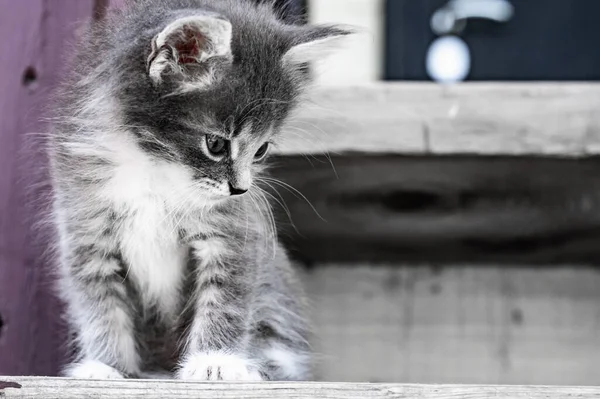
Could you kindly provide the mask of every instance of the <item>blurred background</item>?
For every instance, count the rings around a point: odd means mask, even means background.
[[[579,0],[570,4],[559,0],[541,1],[509,0],[422,0],[418,1],[400,0],[293,0],[280,3],[289,20],[299,15],[313,23],[343,23],[361,27],[363,34],[341,55],[336,56],[336,61],[320,80],[329,82],[354,83],[361,81],[390,80],[426,81],[448,79],[482,81],[582,81],[597,80],[600,75],[600,54],[593,50],[600,45],[596,16],[600,10],[600,4],[593,0]]]
[[[282,239],[299,265],[311,300],[318,355],[317,377],[322,380],[378,382],[599,385],[600,348],[600,166],[600,86],[595,82],[600,76],[600,3],[596,0],[288,0],[275,2],[284,20],[295,23],[339,23],[357,26],[360,31],[339,53],[312,67],[318,83],[308,101],[289,127],[289,141],[278,148],[273,158],[273,175],[289,186],[274,193]],[[0,255],[0,375],[55,375],[65,355],[64,334],[48,274],[47,239],[40,225],[40,200],[48,196],[45,160],[38,146],[26,139],[48,126],[41,120],[51,91],[64,71],[65,44],[71,42],[82,21],[104,18],[108,8],[122,6],[118,0],[0,0],[0,37],[5,37],[0,54]]]

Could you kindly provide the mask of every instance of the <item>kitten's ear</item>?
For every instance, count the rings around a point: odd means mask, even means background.
[[[302,66],[322,59],[332,54],[345,44],[349,37],[356,33],[355,29],[348,27],[333,27],[323,26],[321,27],[313,27],[309,33],[301,36],[299,43],[291,47],[283,56],[282,61],[283,65],[289,67]]]
[[[160,84],[166,76],[174,75],[180,79],[193,80],[199,87],[209,85],[215,77],[214,68],[215,61],[231,61],[231,49],[232,27],[229,21],[215,16],[204,16],[200,15],[181,18],[171,23],[152,40],[152,52],[147,61],[147,68],[149,76],[156,85]]]

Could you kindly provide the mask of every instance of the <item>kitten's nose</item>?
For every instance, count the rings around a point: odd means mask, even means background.
[[[233,196],[237,195],[241,195],[247,192],[249,190],[245,189],[242,189],[234,187],[230,182],[229,184],[230,194]]]

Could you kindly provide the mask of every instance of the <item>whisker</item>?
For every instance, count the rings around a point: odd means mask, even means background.
[[[249,190],[248,194],[252,204],[253,204],[256,209],[258,213],[261,217],[265,218],[265,216],[262,211],[261,208],[258,203],[254,196],[254,192]],[[265,238],[265,247],[269,248],[268,247],[268,234],[263,234]],[[258,226],[263,227],[262,223]]]
[[[262,177],[263,179],[278,185],[287,190],[291,193],[298,197],[298,195],[307,202],[307,203],[319,218],[324,221],[327,222],[320,214],[312,203],[308,199],[307,197],[294,187],[289,184],[274,178]]]
[[[336,179],[339,179],[339,176],[330,155],[331,151],[328,151],[321,148],[320,152],[326,157],[329,162],[336,177]],[[297,132],[292,130],[288,132],[304,140],[311,145],[315,145],[315,141],[310,141]],[[312,164],[306,155],[311,156],[315,160],[319,162],[323,162],[317,158],[314,154],[301,154]],[[286,129],[292,129],[297,130],[302,133],[310,133],[310,132],[299,128],[290,126]],[[334,154],[339,155],[337,152],[333,152]]]
[[[277,243],[277,237],[276,222],[272,210],[268,201],[264,195],[259,191],[255,194],[257,194],[259,200],[264,206],[268,219],[270,231],[269,230],[267,238],[272,238],[272,255],[274,260],[276,255]]]
[[[268,195],[280,205],[284,210],[292,227],[293,227],[297,234],[301,235],[297,227],[294,222],[292,217],[291,212],[284,199],[274,186],[269,183],[261,178],[257,178],[257,182],[263,183],[270,187],[277,195],[279,199],[277,198],[271,193],[259,187],[257,188],[267,195]]]

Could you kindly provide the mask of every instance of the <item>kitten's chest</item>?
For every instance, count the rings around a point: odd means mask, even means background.
[[[179,304],[180,292],[183,281],[188,253],[188,248],[180,243],[178,225],[184,221],[180,211],[187,208],[178,194],[177,181],[183,178],[177,169],[173,170],[140,161],[125,164],[116,169],[105,189],[105,195],[122,216],[119,226],[119,245],[128,267],[127,275],[137,288],[145,304],[154,306],[167,316],[176,314]]]
[[[154,305],[166,315],[171,315],[175,313],[179,305],[179,294],[183,280],[188,249],[179,242],[177,232],[173,230],[173,226],[167,222],[168,215],[161,211],[158,204],[154,201],[147,199],[139,201],[129,212],[129,216],[122,226],[120,234],[121,247],[123,255],[129,266],[128,276],[136,285],[144,302],[149,305]]]

